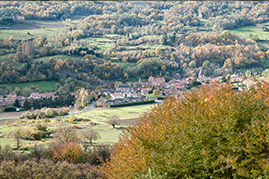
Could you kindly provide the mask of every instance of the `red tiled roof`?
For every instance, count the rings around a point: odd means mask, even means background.
[[[52,93],[40,93],[40,96],[45,97],[50,97],[55,95]]]

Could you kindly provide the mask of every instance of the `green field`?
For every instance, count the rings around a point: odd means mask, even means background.
[[[18,87],[21,91],[22,90],[26,87],[29,87],[33,85],[37,87],[42,91],[45,91],[50,92],[50,90],[54,88],[56,83],[59,83],[56,81],[46,81],[42,82],[29,82],[25,83],[9,84],[0,84],[1,85],[5,85],[11,89],[14,87]]]
[[[42,62],[47,63],[51,57],[55,59],[56,58],[60,59],[65,60],[65,59],[74,60],[80,57],[76,57],[65,55],[55,55],[53,56],[49,56],[38,58],[33,59],[34,62],[39,62],[44,61]]]
[[[266,36],[267,39],[269,39],[269,32],[265,32],[260,29],[258,29],[254,26],[243,26],[245,27],[241,27],[233,30],[230,30],[232,33],[241,35],[241,36],[245,37],[249,34],[251,33],[253,34],[257,34],[259,39],[260,39],[264,40]]]
[[[0,54],[0,58],[9,57],[9,55],[12,56],[16,53],[7,53],[9,54],[1,55]]]
[[[111,118],[110,117],[114,115],[120,117],[118,118],[122,120],[125,119],[139,118],[142,114],[151,110],[151,108],[155,105],[138,105],[140,106],[125,107],[119,108],[107,109],[93,110],[89,111],[74,115],[74,117],[78,117],[85,118],[89,119],[94,122],[102,122],[107,121]]]
[[[35,38],[37,37],[41,37],[44,35],[45,35],[49,38],[50,37],[52,37],[57,34],[55,33],[57,32],[59,33],[64,32],[70,28],[69,26],[66,26],[62,27],[53,28],[37,29],[0,29],[0,38],[8,39],[11,35],[12,36],[16,39],[30,39],[31,37]],[[31,35],[26,34],[29,32]]]

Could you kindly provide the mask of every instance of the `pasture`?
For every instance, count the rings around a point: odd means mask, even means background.
[[[62,59],[64,62],[65,59],[74,60],[80,57],[69,56],[67,55],[55,55],[53,56],[49,56],[38,58],[33,59],[33,62],[41,62],[42,60],[43,63],[47,63],[48,62],[50,58],[54,58],[55,60],[55,58]]]
[[[142,114],[151,110],[151,108],[155,105],[140,105],[138,106],[127,107],[115,108],[101,109],[97,110],[93,110],[89,111],[74,115],[74,117],[83,118],[89,119],[94,122],[104,122],[109,120],[111,116],[118,116],[120,120],[126,119],[139,118]]]
[[[50,92],[50,90],[54,88],[56,83],[59,83],[56,81],[44,81],[40,82],[30,82],[24,83],[8,84],[0,84],[1,85],[5,85],[11,89],[15,88],[13,87],[18,87],[21,91],[26,87],[31,87],[32,85],[39,88],[41,91],[45,91]]]
[[[245,27],[241,27],[236,29],[230,30],[232,33],[241,35],[241,36],[245,37],[249,34],[251,33],[253,34],[257,34],[259,39],[264,40],[266,36],[267,39],[269,39],[269,32],[265,32],[260,29],[258,29],[254,26],[243,26]]]
[[[98,144],[102,143],[111,144],[118,142],[119,138],[118,138],[124,129],[125,130],[128,125],[132,125],[139,121],[139,117],[146,112],[150,111],[154,105],[139,105],[141,106],[125,107],[109,109],[98,109],[89,111],[74,115],[72,116],[82,118],[89,119],[92,121],[79,121],[69,122],[68,118],[59,117],[48,122],[44,123],[39,120],[25,120],[27,119],[20,120],[19,118],[15,119],[7,120],[0,120],[0,141],[1,145],[10,145],[15,148],[16,141],[14,138],[14,131],[19,127],[34,127],[36,123],[41,122],[42,125],[46,125],[52,133],[52,137],[56,130],[60,127],[66,126],[70,126],[74,128],[78,133],[81,130],[93,129],[97,131],[101,138],[93,142]],[[54,138],[45,138],[42,141],[38,140],[27,140],[21,139],[22,148],[27,148],[36,145],[44,144],[46,145],[51,142]],[[120,124],[114,128],[110,125],[105,122],[110,119],[110,117],[114,115],[118,116]],[[9,124],[5,123],[9,120]],[[0,114],[6,114],[2,113]]]

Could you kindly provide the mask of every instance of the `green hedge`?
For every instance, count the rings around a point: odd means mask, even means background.
[[[159,96],[158,95],[157,100],[164,100],[168,97],[166,96]]]
[[[14,107],[7,107],[3,110],[6,112],[12,112],[16,111],[16,108]]]
[[[151,100],[147,101],[137,102],[128,103],[120,104],[110,105],[111,108],[119,107],[132,106],[146,104],[150,104],[155,103],[155,100]]]

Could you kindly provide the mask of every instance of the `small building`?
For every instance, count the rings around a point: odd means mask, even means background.
[[[41,97],[39,93],[31,93],[30,98],[31,99],[40,99]]]
[[[54,94],[52,93],[40,93],[41,98],[50,98],[50,97],[54,98]]]
[[[112,100],[119,99],[123,99],[126,97],[124,95],[117,93],[112,93],[114,94],[110,94]]]
[[[116,90],[119,91],[123,92],[121,93],[129,92],[133,92],[133,91],[130,85],[126,84],[122,85],[118,85]]]

